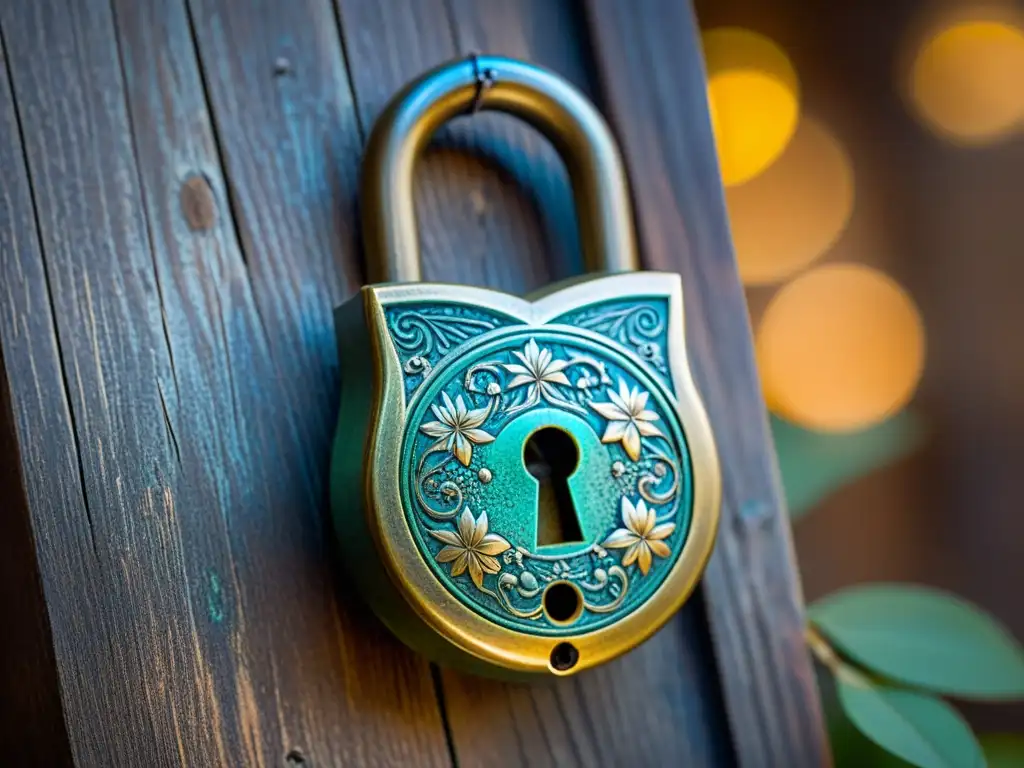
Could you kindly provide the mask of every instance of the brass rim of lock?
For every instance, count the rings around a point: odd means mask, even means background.
[[[374,471],[367,478],[367,522],[390,580],[417,616],[454,647],[491,665],[515,672],[563,676],[605,663],[643,642],[675,614],[696,587],[711,553],[718,524],[720,501],[720,472],[711,429],[688,368],[682,337],[669,338],[670,371],[676,384],[674,404],[687,440],[693,485],[690,528],[683,548],[664,581],[645,602],[615,623],[588,632],[560,636],[528,635],[497,624],[453,597],[446,586],[435,577],[421,552],[404,514],[375,515],[371,509],[402,509],[399,480],[406,411],[401,365],[388,337],[382,305],[422,299],[424,286],[412,284],[364,288],[369,325],[376,329],[373,351],[381,385],[376,407],[378,429],[374,433],[368,450]],[[662,273],[639,272],[594,278],[530,301],[496,291],[462,286],[430,285],[430,298],[475,303],[539,325],[585,299],[601,300],[628,294],[668,295],[671,327],[682,328],[682,297],[679,276]],[[590,340],[597,344],[609,343],[595,334]]]
[[[710,425],[688,368],[683,333],[682,286],[677,274],[634,272],[639,263],[626,178],[619,153],[607,124],[586,97],[565,80],[536,66],[490,55],[443,65],[408,85],[385,109],[370,135],[361,183],[363,234],[367,252],[387,256],[369,264],[371,280],[419,281],[419,250],[411,187],[415,161],[438,127],[452,117],[479,109],[492,109],[517,115],[546,135],[561,153],[572,180],[582,247],[588,267],[621,274],[583,277],[567,287],[551,287],[524,299],[497,291],[435,284],[374,285],[364,288],[362,294],[377,376],[367,456],[365,520],[388,578],[417,617],[452,646],[485,664],[513,672],[566,675],[601,664],[639,644],[661,627],[685,601],[698,582],[712,550],[719,517],[720,473]],[[453,597],[431,571],[403,514],[376,515],[373,510],[401,510],[400,455],[407,415],[402,369],[388,335],[382,305],[418,300],[472,302],[539,326],[572,307],[627,295],[650,295],[669,299],[668,359],[674,386],[669,396],[680,419],[690,456],[693,489],[690,528],[682,550],[661,585],[642,603],[618,621],[595,630],[567,636],[528,635],[497,624]],[[580,603],[564,622],[569,627],[583,608]],[[609,345],[608,340],[591,333],[593,343]],[[405,635],[406,642],[418,647],[416,636]]]

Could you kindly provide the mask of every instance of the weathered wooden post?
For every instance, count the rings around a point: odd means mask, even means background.
[[[4,567],[0,597],[10,624],[3,640],[4,751],[28,764],[129,765],[679,765],[816,766],[829,762],[803,630],[799,591],[753,362],[744,300],[733,261],[705,101],[705,84],[692,10],[684,2],[588,3],[584,14],[564,1],[318,0],[248,4],[225,0],[12,1],[0,5],[0,340],[4,369],[0,433]],[[624,151],[647,268],[680,272],[687,287],[687,344],[719,446],[724,496],[718,543],[698,598],[649,642],[612,664],[550,686],[508,685],[434,668],[389,637],[338,577],[326,512],[327,474],[339,376],[331,310],[364,280],[355,224],[355,182],[366,131],[389,96],[413,75],[472,49],[533,61],[570,78],[604,108]],[[542,138],[507,119],[481,116],[452,124],[419,173],[417,207],[427,277],[523,292],[579,270],[579,250],[565,173]]]

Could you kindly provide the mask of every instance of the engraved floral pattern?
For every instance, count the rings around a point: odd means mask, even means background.
[[[491,434],[479,428],[487,418],[490,412],[488,407],[468,409],[461,395],[457,395],[453,402],[447,393],[442,393],[443,405],[432,404],[431,409],[438,420],[422,424],[420,428],[427,435],[437,439],[436,447],[443,445],[465,466],[469,466],[472,456],[472,448],[474,444],[484,444],[492,442],[494,438]]]
[[[622,559],[623,568],[636,562],[642,574],[646,577],[651,567],[654,556],[665,558],[670,556],[671,550],[664,540],[674,532],[676,525],[671,522],[657,524],[655,511],[647,506],[642,498],[634,505],[628,497],[623,497],[621,504],[623,528],[618,528],[603,542],[603,546],[610,549],[627,549]]]
[[[445,544],[436,555],[437,562],[452,563],[451,576],[456,577],[468,571],[473,582],[477,588],[483,590],[483,573],[496,574],[502,569],[496,556],[511,548],[511,544],[501,536],[488,532],[489,525],[486,511],[482,512],[479,518],[475,519],[468,506],[459,518],[456,530],[431,530],[430,535]]]
[[[582,594],[581,626],[595,626],[620,610],[627,600],[639,600],[657,586],[658,559],[676,556],[679,530],[680,474],[679,450],[672,420],[647,368],[647,379],[637,376],[633,358],[610,355],[582,340],[563,338],[543,329],[517,335],[479,355],[454,351],[461,363],[449,368],[442,360],[431,373],[427,399],[411,405],[417,424],[408,487],[437,575],[458,586],[461,596],[521,628],[546,623],[543,599],[545,587],[557,581],[571,581]],[[582,522],[587,543],[571,549],[531,545],[522,521],[528,489],[505,485],[519,465],[506,465],[509,450],[522,450],[501,437],[526,411],[551,407],[577,415],[593,430],[592,440],[607,445],[607,462],[600,465],[607,491],[582,490],[589,498]]]
[[[606,444],[621,442],[626,453],[634,462],[639,459],[641,448],[641,437],[664,437],[663,433],[653,422],[659,420],[658,414],[647,408],[649,394],[636,387],[630,388],[624,380],[620,378],[618,393],[611,389],[607,390],[609,402],[599,402],[591,401],[590,406],[609,421],[601,441]]]
[[[528,385],[527,402],[530,406],[538,403],[540,398],[561,404],[562,399],[553,385],[562,385],[569,386],[570,382],[563,371],[568,366],[568,361],[555,359],[550,349],[540,347],[532,337],[521,351],[511,352],[521,363],[503,363],[504,369],[515,376],[506,384],[509,390]]]

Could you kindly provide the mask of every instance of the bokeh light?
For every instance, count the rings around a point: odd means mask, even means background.
[[[910,70],[909,94],[914,107],[924,123],[940,135],[957,143],[980,144],[991,142],[1019,128],[1024,120],[1024,33],[1017,25],[999,20],[970,20],[950,24],[928,38],[917,53]]]
[[[876,424],[903,407],[911,399],[923,371],[925,340],[923,326],[918,310],[906,292],[887,275],[864,265],[834,264],[817,267],[782,287],[766,310],[757,333],[756,350],[766,400],[773,411],[796,424],[821,431],[849,431]]]
[[[723,182],[727,186],[741,184],[762,172],[780,155],[793,135],[799,117],[799,89],[796,73],[785,53],[768,38],[746,29],[727,27],[710,30],[701,35],[708,74],[708,100]]]
[[[805,267],[827,251],[843,231],[851,215],[854,199],[854,179],[849,157],[834,135],[819,121],[805,115],[800,121],[793,138],[777,161],[761,174],[746,183],[726,189],[726,198],[740,275],[747,285],[775,283]]]

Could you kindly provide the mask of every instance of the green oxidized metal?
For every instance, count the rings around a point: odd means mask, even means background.
[[[488,309],[436,302],[388,307],[387,327],[402,366],[408,413],[401,451],[400,493],[404,514],[423,557],[450,594],[483,617],[515,631],[552,637],[576,635],[614,623],[644,603],[660,586],[683,550],[690,527],[693,498],[690,457],[671,391],[673,384],[667,363],[668,301],[655,298],[598,303],[559,317],[539,328]],[[539,482],[527,471],[523,448],[534,433],[549,426],[565,431],[575,441],[580,462],[567,481],[583,541],[537,546]],[[545,588],[567,581],[581,598],[582,609],[569,621],[557,621],[544,610]]]

